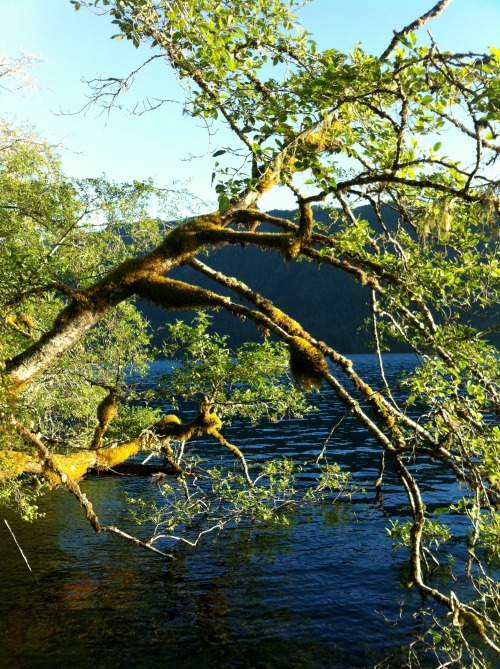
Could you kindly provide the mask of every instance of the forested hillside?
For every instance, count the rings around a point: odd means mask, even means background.
[[[374,352],[370,320],[370,292],[343,272],[331,267],[319,266],[304,259],[298,263],[289,263],[280,254],[272,254],[255,247],[227,246],[211,252],[209,265],[229,276],[237,276],[255,290],[272,301],[275,305],[303,324],[305,329],[315,334],[319,340],[333,341],[336,348],[346,354]],[[213,331],[228,333],[232,346],[239,346],[245,341],[256,341],[261,339],[253,324],[238,319],[225,311],[214,312]],[[141,310],[149,320],[154,331],[154,344],[161,348],[165,325],[179,319],[179,314],[170,314],[153,304],[140,302]],[[214,290],[214,283],[188,266],[183,266],[173,270],[172,277]],[[474,312],[473,321],[478,330],[484,330],[494,323],[496,314],[492,310],[486,311],[478,306]],[[357,209],[358,218],[367,220],[372,228],[379,229],[371,206]],[[384,222],[390,231],[397,227],[397,217],[392,209],[384,207]],[[315,218],[319,224],[332,225],[328,210],[315,207]],[[276,217],[297,220],[297,210],[271,210],[270,214]],[[398,352],[398,344],[391,341],[391,352]],[[409,351],[408,347],[402,343],[399,348],[400,352]],[[322,274],[322,282],[318,283],[318,271]],[[187,312],[183,320],[189,320],[191,315]],[[264,224],[260,229],[267,229]]]
[[[267,252],[254,247],[229,246],[214,251],[210,257],[210,266],[230,276],[237,276],[254,289],[272,301],[278,307],[303,324],[306,329],[315,333],[318,338],[334,341],[336,348],[347,353],[372,351],[370,335],[365,323],[369,315],[369,293],[342,272],[330,267],[320,267],[307,261],[290,264],[280,255]],[[213,329],[230,334],[231,345],[238,346],[244,341],[256,341],[260,337],[254,325],[238,319],[223,310],[214,314]],[[163,326],[179,318],[179,314],[166,314],[164,310],[151,304],[141,302],[141,309],[150,321],[155,333],[154,341],[157,346],[161,345]],[[172,271],[172,277],[190,282],[195,281],[203,287],[213,288],[212,282],[187,265]],[[292,220],[296,217],[297,211],[272,210],[269,214]],[[317,218],[326,224],[330,222],[327,210],[317,209]],[[320,290],[317,283],[318,271],[328,276],[328,281],[324,276]],[[361,215],[366,218],[371,214],[368,210]],[[189,321],[190,313],[184,317]]]

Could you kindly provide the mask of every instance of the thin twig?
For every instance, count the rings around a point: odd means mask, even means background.
[[[316,464],[319,464],[319,462],[325,455],[326,449],[329,442],[334,433],[340,425],[344,420],[349,413],[345,412],[337,423],[333,426],[324,442],[322,446],[321,452],[319,454],[316,459]]]
[[[20,552],[35,582],[37,582],[37,579],[31,568],[27,559],[24,553],[13,532],[7,520],[5,518],[4,521],[9,531],[12,536],[14,541]]]
[[[246,480],[250,488],[254,488],[254,483],[251,478],[249,472],[247,463],[245,458],[242,452],[234,445],[230,443],[216,430],[212,430],[211,435],[223,446],[229,449],[241,462]]]
[[[380,339],[378,330],[377,319],[378,307],[376,294],[374,290],[371,291],[372,311],[372,315],[373,333],[380,374],[388,396],[395,408],[399,411],[397,404],[392,395],[385,373],[380,344]]]
[[[106,526],[102,527],[102,531],[104,531],[116,534],[137,546],[145,548],[163,557],[174,559],[173,555],[159,550],[152,546],[148,543],[141,540],[124,532],[115,526]]]

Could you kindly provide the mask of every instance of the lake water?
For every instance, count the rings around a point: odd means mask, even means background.
[[[50,494],[41,503],[47,515],[29,526],[3,511],[0,518],[8,518],[38,580],[35,584],[2,520],[0,527],[0,666],[19,669],[128,667],[229,668],[368,668],[412,640],[418,621],[411,617],[421,603],[418,593],[405,587],[405,552],[394,552],[387,534],[388,518],[407,518],[407,502],[390,471],[385,470],[383,511],[376,507],[374,485],[380,462],[379,451],[351,417],[344,419],[328,443],[328,458],[354,473],[356,482],[366,486],[367,494],[352,501],[296,513],[288,527],[229,529],[212,536],[197,549],[179,548],[172,563],[110,535],[95,536],[75,498],[61,489]],[[228,440],[238,445],[250,460],[271,452],[302,460],[317,456],[328,434],[344,412],[330,392],[324,391],[315,398],[321,410],[300,421],[250,428],[235,424],[223,432]],[[140,530],[130,524],[123,498],[125,490],[133,496],[150,492],[151,486],[145,479],[101,477],[84,482],[81,487],[89,495],[102,521],[139,535]],[[445,505],[453,485],[438,469],[429,466],[428,486],[432,486],[432,504]],[[416,364],[412,356],[386,356],[386,372],[390,378]],[[375,356],[352,356],[359,373],[376,379]],[[385,660],[380,666],[401,667],[401,659]]]

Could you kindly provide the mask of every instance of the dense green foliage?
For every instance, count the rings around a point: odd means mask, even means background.
[[[233,352],[227,347],[227,337],[218,335],[208,335],[207,328],[210,320],[205,313],[199,313],[191,327],[180,321],[170,327],[169,341],[162,351],[167,359],[179,359],[181,365],[166,377],[163,391],[164,397],[176,407],[178,399],[207,402],[212,410],[227,423],[232,416],[246,417],[254,424],[263,419],[275,422],[290,416],[301,416],[310,409],[305,403],[303,394],[294,387],[293,381],[288,375],[287,347],[280,342],[265,341],[260,344],[246,344]]]
[[[492,47],[487,55],[443,53],[433,41],[419,43],[414,31],[448,4],[440,1],[423,19],[399,32],[381,58],[356,47],[349,53],[319,49],[293,16],[300,3],[280,0],[91,0],[80,3],[109,15],[122,36],[137,46],[146,44],[174,70],[185,89],[187,113],[210,124],[224,122],[234,138],[214,152],[214,180],[219,209],[169,228],[160,209],[166,195],[151,184],[114,185],[101,180],[77,181],[65,178],[53,153],[34,136],[5,125],[2,129],[0,302],[2,306],[2,499],[9,497],[32,515],[33,484],[21,474],[41,476],[50,485],[66,485],[78,498],[95,530],[121,532],[114,526],[103,527],[77,483],[90,467],[111,468],[141,450],[164,454],[165,471],[176,477],[163,488],[165,504],[152,507],[144,500],[133,501],[158,530],[145,546],[159,551],[166,534],[203,516],[210,530],[221,527],[228,515],[268,518],[272,510],[295,498],[292,463],[267,463],[257,471],[248,466],[243,453],[223,437],[224,422],[238,414],[257,421],[305,411],[304,391],[328,384],[345,410],[355,416],[376,442],[408,497],[408,521],[388,528],[395,544],[409,549],[409,583],[434,602],[432,644],[442,666],[488,666],[488,654],[500,652],[499,590],[494,571],[500,540],[500,369],[498,349],[488,340],[500,302],[498,145],[500,100],[500,50]],[[358,284],[360,299],[369,303],[372,341],[380,362],[380,382],[373,389],[335,346],[335,336],[321,341],[240,277],[214,271],[200,252],[224,246],[259,247],[274,264],[278,253],[294,268],[307,261],[318,267],[317,292],[327,291],[331,268]],[[222,309],[257,326],[265,341],[230,353],[225,337],[207,337],[204,315],[191,326],[180,322],[170,328],[169,356],[179,344],[182,366],[167,378],[161,390],[174,403],[183,396],[196,402],[191,415],[167,414],[127,401],[135,398],[129,372],[142,370],[152,356],[146,324],[133,306],[135,298],[147,299],[167,311]],[[460,486],[442,514],[464,513],[470,522],[462,570],[470,586],[455,593],[455,584],[431,578],[450,536],[446,521],[430,521],[419,486],[428,462],[438,463]],[[198,434],[206,434],[235,457],[239,471],[211,469],[210,484],[194,493],[190,445]],[[420,360],[415,373],[402,380],[397,396],[386,382],[381,352],[405,345]],[[297,221],[263,213],[257,207],[260,196],[278,186],[288,187],[297,200]],[[131,81],[113,78],[93,83],[94,101],[112,107]],[[330,466],[319,474],[312,496],[322,490],[344,490],[346,474]],[[187,280],[172,280],[169,273],[181,265],[190,266]],[[285,346],[297,388],[282,380],[287,368]],[[313,205],[321,204],[329,219],[317,219]],[[210,278],[212,290],[197,282],[197,275]],[[492,325],[478,328],[483,313]],[[276,232],[262,232],[259,224],[271,225]],[[280,344],[266,341],[271,332]]]

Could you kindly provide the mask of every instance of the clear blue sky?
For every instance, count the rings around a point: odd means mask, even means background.
[[[85,115],[66,116],[59,112],[77,111],[85,102],[87,92],[82,80],[98,76],[124,76],[140,64],[149,53],[147,49],[135,50],[130,43],[109,39],[116,30],[107,17],[96,17],[86,10],[75,12],[69,0],[0,0],[0,51],[14,58],[23,48],[45,59],[31,71],[41,89],[37,92],[25,91],[15,95],[3,90],[0,95],[1,114],[35,126],[47,140],[62,145],[61,153],[66,173],[75,176],[98,176],[105,172],[109,178],[120,181],[153,177],[160,185],[168,185],[177,179],[191,179],[190,190],[204,198],[212,197],[210,185],[212,166],[210,156],[217,147],[217,136],[209,146],[206,131],[191,119],[183,116],[181,104],[172,104],[138,118],[119,111],[100,116],[94,108]],[[314,0],[300,12],[304,26],[310,30],[321,48],[348,49],[360,41],[366,50],[376,54],[381,54],[390,41],[393,29],[400,29],[435,4],[436,0]],[[454,0],[443,14],[419,32],[424,33],[428,27],[442,49],[483,52],[491,45],[500,47],[500,0]],[[128,105],[143,95],[168,97],[182,102],[182,94],[170,72],[164,67],[155,66],[126,97]],[[191,155],[204,156],[200,159],[188,160]],[[272,204],[285,204],[276,200]]]

